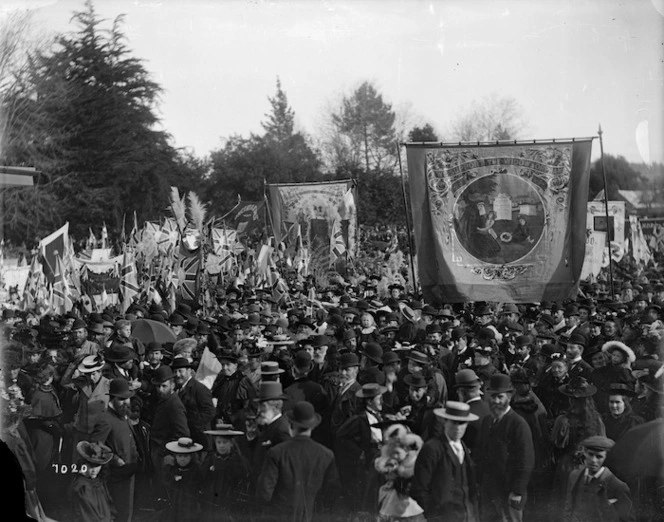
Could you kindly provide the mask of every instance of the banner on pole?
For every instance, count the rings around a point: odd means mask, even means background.
[[[592,139],[570,141],[499,145],[454,146],[417,144],[406,144],[411,201],[420,279],[425,299],[431,302],[495,301],[521,303],[538,302],[543,300],[560,301],[575,296],[584,259],[586,237],[585,221]]]
[[[318,250],[324,251],[329,261],[329,251],[334,222],[338,219],[349,256],[354,257],[356,252],[357,211],[356,206],[357,199],[355,182],[351,180],[314,183],[301,183],[267,184],[267,190],[270,219],[277,244],[283,242],[289,245],[296,245],[298,241],[297,235],[299,230],[304,247],[308,248],[312,254]]]
[[[240,236],[251,236],[258,230],[264,228],[265,224],[265,203],[261,201],[241,201],[233,212],[225,219],[226,225],[234,228]]]
[[[56,260],[57,256],[63,257],[65,254],[65,250],[69,240],[68,233],[68,222],[65,225],[40,241],[39,246],[40,253],[44,259],[43,267],[45,276],[50,284],[55,283],[55,276]]]
[[[591,276],[595,278],[599,275],[604,262],[606,245],[606,232],[602,232],[592,231],[587,234],[585,254],[584,262],[580,278],[584,280]]]
[[[641,228],[646,241],[651,252],[664,252],[664,218],[650,218],[646,219],[641,219],[640,222]]]
[[[615,261],[620,261],[627,250],[626,246],[625,225],[625,201],[608,201],[608,210],[609,220],[608,225],[604,201],[589,201],[586,222],[586,228],[590,231],[607,232],[607,244],[611,245],[612,256]]]

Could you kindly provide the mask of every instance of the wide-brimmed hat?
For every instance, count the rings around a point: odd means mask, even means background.
[[[597,391],[596,387],[588,382],[585,378],[578,376],[573,376],[567,384],[559,386],[558,390],[565,395],[574,398],[583,398],[593,396]]]
[[[260,370],[262,375],[276,375],[286,372],[278,366],[278,362],[274,361],[262,361]]]
[[[209,430],[204,431],[205,434],[213,436],[232,437],[244,435],[244,431],[235,430],[232,424],[220,424],[215,426],[215,429]]]
[[[173,453],[181,454],[185,454],[194,453],[202,450],[203,446],[199,443],[195,443],[191,438],[187,437],[182,437],[175,441],[168,442],[166,445],[167,450]]]
[[[470,422],[478,420],[479,416],[470,412],[470,406],[466,403],[454,401],[447,401],[447,402],[444,408],[438,408],[434,409],[434,414],[444,419],[463,422]]]
[[[416,315],[413,309],[410,307],[400,302],[399,306],[401,313],[406,320],[412,323],[415,323],[416,319]]]
[[[510,392],[514,390],[511,379],[508,375],[501,373],[496,373],[491,376],[487,388],[486,392],[496,394]]]
[[[403,380],[405,384],[411,387],[420,388],[427,387],[428,383],[423,375],[419,373],[413,373],[405,376]]]
[[[362,388],[356,392],[356,396],[360,398],[373,398],[386,392],[387,388],[376,383],[367,383],[363,385],[362,384]]]
[[[378,343],[370,342],[360,351],[360,354],[364,355],[371,360],[379,364],[382,363],[382,359],[383,351],[381,346]]]
[[[154,371],[151,381],[151,383],[155,385],[159,385],[165,382],[174,378],[173,372],[170,366],[161,365],[158,369]]]
[[[216,356],[219,361],[226,360],[235,363],[239,362],[238,361],[238,356],[234,352],[226,350],[224,350],[217,354]]]
[[[262,402],[272,400],[284,400],[288,398],[283,392],[282,386],[281,382],[275,381],[268,381],[266,382],[261,382],[258,396],[254,400],[258,402]]]
[[[471,388],[480,385],[481,381],[474,371],[471,369],[463,369],[458,371],[455,375],[455,382],[454,387]]]
[[[95,466],[100,466],[108,463],[113,457],[113,452],[111,448],[99,442],[80,441],[76,446],[77,453],[87,462]]]
[[[104,359],[99,355],[89,355],[84,358],[78,366],[77,368],[80,373],[91,373],[100,370],[104,367],[105,363]]]
[[[359,360],[356,354],[351,352],[341,354],[339,361],[339,365],[340,369],[348,368],[354,366],[359,366]]]
[[[412,350],[407,356],[407,358],[421,365],[426,365],[430,362],[429,361],[428,357],[424,354],[418,351],[414,350]]]
[[[109,388],[109,396],[114,397],[118,397],[124,399],[130,398],[134,395],[134,391],[130,389],[128,381],[124,378],[120,377],[121,378],[116,378],[110,381]]]
[[[294,405],[292,410],[287,413],[287,417],[292,425],[308,429],[312,429],[319,425],[321,421],[321,416],[315,412],[313,405],[309,402],[305,401],[299,401]]]
[[[630,363],[632,363],[637,359],[633,350],[623,343],[618,341],[609,341],[602,345],[601,352],[608,352],[617,349],[625,353]]]
[[[615,382],[610,384],[607,391],[609,395],[621,395],[629,397],[637,396],[633,385],[627,383]]]
[[[114,342],[113,342],[111,346],[105,350],[105,359],[110,362],[119,363],[123,363],[137,358],[137,354],[133,349],[126,345]]]

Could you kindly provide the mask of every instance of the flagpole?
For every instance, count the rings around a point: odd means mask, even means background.
[[[405,186],[405,182],[400,153],[400,146],[397,142],[397,153],[401,179],[401,185],[404,204],[404,208],[406,223],[408,233],[409,253],[414,295],[417,293],[417,282],[415,274],[414,261],[413,255],[414,249],[412,238],[412,232],[410,220],[408,213],[408,207]]]
[[[604,191],[605,214],[606,222],[607,243],[609,251],[609,270],[611,294],[612,299],[614,295],[613,261],[612,256],[610,236],[609,225],[608,192],[604,162],[603,141],[602,137],[603,133],[600,123],[598,131],[600,146],[600,163],[602,172]]]
[[[270,208],[268,202],[267,193],[266,189],[267,185],[266,178],[264,178],[263,192],[265,208],[265,219],[266,235],[269,239],[269,234],[268,230],[271,225],[272,231],[272,236],[275,236],[274,229],[274,223],[270,212]],[[275,241],[276,243],[276,236]]]

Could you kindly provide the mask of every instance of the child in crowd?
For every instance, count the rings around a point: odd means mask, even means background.
[[[242,520],[246,514],[250,473],[249,464],[246,458],[242,455],[236,442],[237,438],[245,434],[241,431],[234,430],[232,425],[226,424],[220,424],[213,430],[204,431],[212,437],[214,450],[208,453],[201,467],[202,481],[202,501],[204,520],[208,521],[229,521]]]
[[[192,438],[184,437],[166,444],[166,449],[172,454],[164,460],[164,481],[170,503],[170,515],[167,519],[173,522],[191,522],[198,521],[200,517],[200,499],[199,492],[201,481],[199,464],[195,455],[203,449],[203,445],[193,442]]]

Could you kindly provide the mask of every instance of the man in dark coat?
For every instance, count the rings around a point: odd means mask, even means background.
[[[225,351],[216,355],[221,364],[221,370],[215,379],[211,389],[212,398],[217,399],[215,418],[220,419],[226,423],[230,423],[243,428],[240,422],[240,413],[247,405],[249,401],[255,397],[256,393],[255,388],[248,377],[245,376],[238,368],[238,356],[231,352]]]
[[[210,390],[202,383],[195,379],[194,363],[183,357],[176,357],[171,366],[174,376],[177,392],[186,410],[187,420],[191,436],[194,441],[203,445],[204,449],[209,449],[209,440],[204,431],[210,429],[215,413],[215,408]]]
[[[615,445],[612,440],[602,436],[595,436],[585,439],[581,444],[583,448],[585,464],[584,468],[576,469],[571,472],[568,482],[562,521],[567,522],[575,521],[594,522],[614,521],[625,522],[632,522],[636,520],[633,510],[629,487],[615,476],[604,464],[607,453]]]
[[[423,508],[425,517],[430,520],[443,520],[447,522],[466,522],[479,521],[478,495],[475,477],[474,465],[470,457],[468,448],[461,440],[469,422],[475,421],[479,418],[470,412],[470,408],[467,404],[454,401],[448,401],[445,408],[434,409],[435,414],[444,421],[444,434],[433,438],[427,441],[418,455],[409,495]]]
[[[260,520],[304,522],[312,522],[315,518],[315,503],[319,494],[323,493],[325,502],[332,506],[339,490],[339,480],[333,454],[329,449],[311,439],[311,431],[320,423],[321,418],[310,403],[302,401],[295,404],[292,410],[287,414],[294,437],[282,443],[268,451],[258,479],[256,494],[259,501],[265,504],[264,515]]]
[[[162,480],[161,472],[164,459],[168,454],[166,450],[166,443],[176,440],[182,437],[189,437],[190,433],[185,408],[175,390],[174,376],[169,366],[161,366],[154,374],[152,381],[156,388],[156,392],[159,398],[154,414],[150,432],[150,447],[151,457],[156,476],[155,487],[160,488]]]
[[[282,413],[284,400],[288,397],[283,393],[281,382],[261,382],[259,395],[256,399],[258,406],[258,414],[257,421],[259,428],[258,436],[254,441],[252,460],[252,474],[255,479],[261,471],[266,454],[270,449],[291,438],[289,421]]]
[[[135,394],[130,388],[127,379],[117,378],[110,382],[109,394],[110,398],[108,408],[98,420],[90,437],[90,441],[105,444],[113,450],[113,458],[109,464],[108,487],[117,515],[117,522],[131,522],[133,513],[134,498],[135,474],[138,468],[139,454],[133,430],[129,423],[128,418],[130,410],[130,398]]]
[[[483,399],[480,391],[481,385],[481,381],[472,369],[462,369],[455,374],[455,388],[459,401],[468,404],[470,408],[470,412],[475,415],[477,419],[469,422],[462,439],[472,452],[475,447],[481,424],[483,418],[490,415],[490,411],[489,404]]]
[[[485,522],[500,521],[521,522],[527,497],[526,492],[534,464],[534,451],[531,432],[527,423],[520,415],[510,408],[510,403],[514,389],[509,376],[499,373],[491,377],[487,390],[490,397],[491,415],[483,419],[474,455],[478,468],[478,473],[481,495],[481,520]]]

